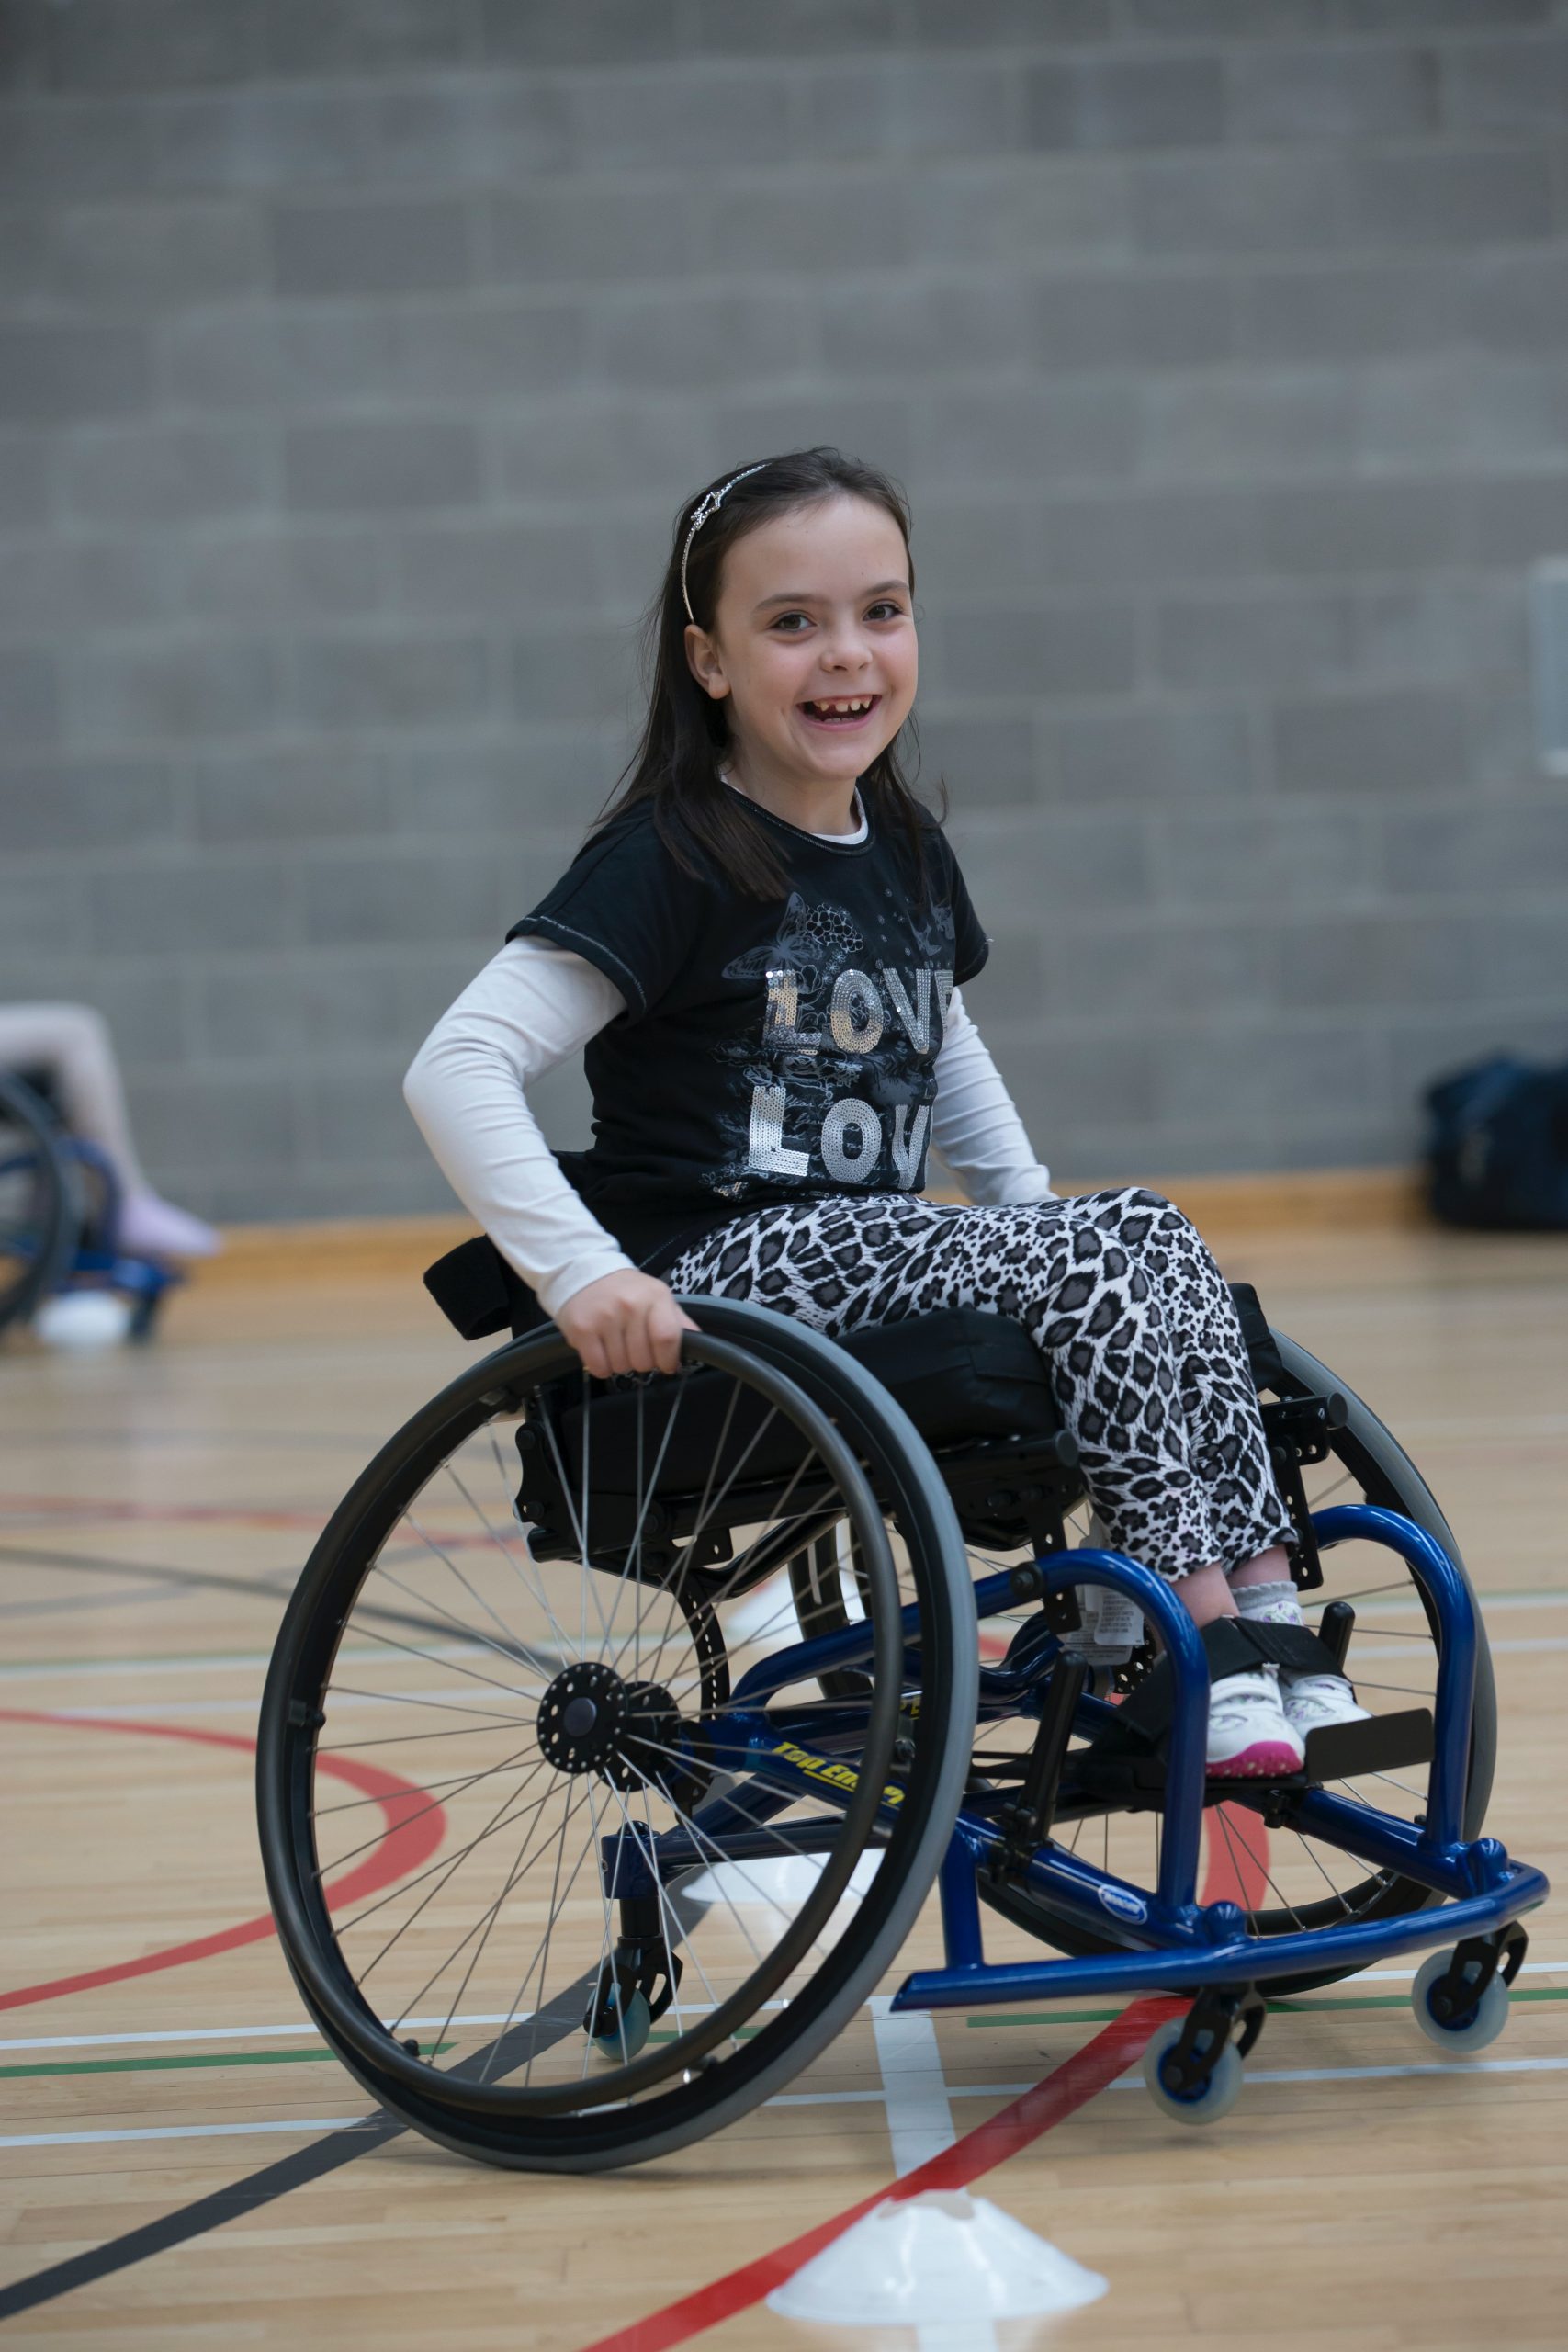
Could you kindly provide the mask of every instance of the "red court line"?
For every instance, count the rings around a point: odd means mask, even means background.
[[[1140,2000],[1032,2088],[934,2158],[800,2236],[671,2304],[584,2347],[584,2352],[663,2352],[758,2302],[884,2199],[901,2200],[931,2189],[959,2189],[1021,2151],[1109,2086],[1141,2052],[1156,2026],[1187,2006],[1176,1999]]]
[[[1210,1814],[1207,1827],[1208,1860],[1202,1899],[1206,1904],[1230,1900],[1249,1913],[1260,1908],[1267,1885],[1268,1832],[1261,1816],[1246,1808],[1222,1805]],[[1220,1826],[1223,1821],[1229,1829],[1229,1837]]]
[[[905,2199],[927,2190],[962,2188],[1022,2150],[1096,2097],[1140,2056],[1156,2027],[1189,2007],[1179,1997],[1141,1998],[1037,2085],[930,2161],[813,2229],[671,2304],[581,2348],[583,2352],[665,2352],[757,2303],[882,2201]],[[1223,1837],[1213,1836],[1201,1901],[1247,1900]],[[1253,1855],[1267,1859],[1267,1831],[1256,1815],[1247,1817]],[[1237,1847],[1242,1878],[1250,1879],[1251,1864]]]
[[[328,1890],[333,1901],[353,1904],[417,1868],[439,1849],[446,1832],[445,1810],[400,1777],[356,1759],[321,1756],[319,1766],[379,1804],[386,1826],[381,1840],[358,1866]],[[0,1993],[0,2010],[14,2008],[182,1965],[265,1939],[275,1932],[270,1912],[197,1939],[74,1975]],[[254,1738],[166,1724],[0,1708],[0,1721],[174,1739],[254,1753]]]

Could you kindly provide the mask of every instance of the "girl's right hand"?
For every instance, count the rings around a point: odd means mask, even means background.
[[[592,1377],[606,1378],[615,1374],[656,1371],[672,1374],[680,1368],[680,1332],[700,1329],[682,1309],[667,1286],[656,1278],[630,1270],[604,1276],[572,1294],[555,1315],[556,1324]]]

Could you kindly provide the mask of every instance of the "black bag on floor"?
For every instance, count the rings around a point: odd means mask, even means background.
[[[1438,1080],[1425,1094],[1430,1119],[1427,1161],[1429,1204],[1445,1222],[1471,1227],[1538,1230],[1568,1229],[1568,1065],[1548,1069],[1501,1056]]]

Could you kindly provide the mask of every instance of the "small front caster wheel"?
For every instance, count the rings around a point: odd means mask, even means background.
[[[651,2025],[649,2004],[639,1988],[626,1995],[623,2010],[621,1987],[613,1984],[602,1994],[592,2018],[593,2030],[591,2037],[598,2055],[614,2064],[624,2065],[638,2055],[648,2041]]]
[[[1450,2054],[1479,2052],[1500,2036],[1509,2015],[1509,1989],[1500,1973],[1494,1975],[1477,1998],[1447,2020],[1434,2013],[1430,1999],[1435,1989],[1447,1975],[1455,1956],[1451,1949],[1433,1952],[1423,1964],[1415,1980],[1412,1997],[1416,2021],[1428,2039]]]
[[[1213,2067],[1201,2082],[1184,2090],[1176,2088],[1169,2078],[1170,2060],[1183,2034],[1184,2019],[1171,2019],[1157,2030],[1146,2047],[1142,2064],[1145,2081],[1155,2102],[1165,2113],[1190,2126],[1214,2122],[1229,2112],[1239,2096],[1244,2079],[1243,2059],[1235,2043],[1227,2042]]]

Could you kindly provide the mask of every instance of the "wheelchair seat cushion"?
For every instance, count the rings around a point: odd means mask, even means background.
[[[892,1323],[866,1327],[844,1336],[839,1343],[896,1396],[930,1446],[995,1437],[1054,1436],[1062,1426],[1042,1357],[1021,1325],[1010,1317],[973,1308],[941,1309]]]
[[[1040,1357],[1020,1325],[971,1310],[944,1310],[851,1333],[838,1342],[901,1402],[927,1443],[934,1447],[990,1438],[1054,1437],[1060,1429]],[[790,1476],[799,1462],[799,1442],[788,1423],[768,1415],[758,1398],[749,1393],[734,1403],[728,1377],[711,1369],[692,1373],[678,1391],[664,1385],[649,1397],[634,1386],[596,1385],[588,1408],[594,1489],[608,1494],[630,1491],[637,1482],[637,1463],[658,1458],[660,1495],[695,1490],[736,1470],[749,1482]],[[561,1385],[560,1439],[573,1480],[581,1474],[583,1411],[574,1381]],[[720,1429],[727,1432],[722,1453],[713,1451]]]

